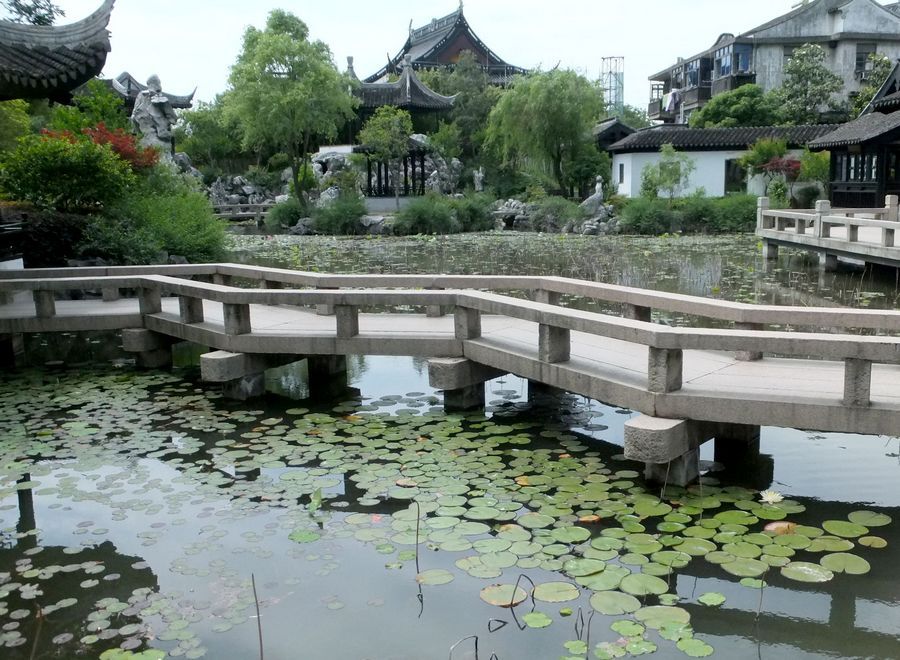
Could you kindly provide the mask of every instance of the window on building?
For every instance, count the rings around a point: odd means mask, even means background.
[[[725,161],[724,191],[726,194],[733,193],[742,193],[746,192],[745,174],[745,170],[740,164],[739,159],[729,159]]]
[[[714,61],[714,78],[720,78],[725,77],[732,74],[733,53],[733,49],[731,45],[715,50]]]
[[[856,47],[856,64],[855,69],[858,73],[867,70],[869,63],[869,57],[877,52],[876,44],[872,43],[858,43]]]
[[[625,181],[625,167],[624,163],[619,163],[618,170],[618,183],[622,185]]]
[[[689,62],[686,66],[686,86],[689,88],[698,87],[700,83],[700,59]]]
[[[842,182],[847,180],[848,158],[847,153],[840,153],[836,155],[835,168],[835,179]]]
[[[735,73],[748,73],[752,71],[752,44],[735,44],[733,50],[734,50],[733,63],[733,69]]]
[[[794,52],[797,48],[796,46],[792,46],[784,45],[783,48],[783,64],[787,64],[787,63],[792,57]]]

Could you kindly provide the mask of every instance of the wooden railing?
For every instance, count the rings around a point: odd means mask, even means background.
[[[900,325],[900,311],[759,307],[753,315],[746,305],[557,278],[468,276],[391,276],[324,275],[224,264],[195,266],[125,267],[135,274],[27,278],[28,271],[14,272],[0,282],[2,292],[33,291],[35,319],[52,319],[56,314],[56,291],[91,289],[136,289],[141,318],[170,318],[162,313],[162,296],[177,296],[179,303],[178,324],[187,326],[205,323],[203,302],[221,304],[223,321],[216,333],[227,338],[246,336],[253,341],[241,343],[243,352],[285,352],[285,346],[272,331],[254,336],[251,305],[314,305],[331,309],[336,317],[333,339],[354,339],[360,335],[359,316],[360,308],[409,306],[452,307],[455,315],[454,337],[461,342],[481,339],[481,315],[499,315],[538,324],[537,354],[542,362],[555,363],[569,361],[572,331],[648,346],[647,390],[652,393],[670,393],[682,388],[683,354],[685,350],[730,351],[759,356],[766,353],[806,359],[844,361],[844,406],[864,407],[870,404],[872,363],[900,363],[900,337],[769,331],[740,327],[733,329],[671,327],[650,322],[646,310],[660,306],[705,316],[781,323],[802,314],[805,323],[833,326],[864,326],[896,330]],[[561,291],[625,303],[626,318],[565,308],[553,304]],[[189,275],[221,280],[231,277],[243,277],[282,287],[318,286],[314,289],[247,289],[183,279]],[[487,288],[531,289],[537,293],[538,302],[472,289]],[[413,284],[441,290],[386,289]],[[15,328],[0,317],[0,332],[16,332]],[[357,288],[373,286],[377,281],[382,288]],[[118,270],[111,268],[70,270]],[[150,269],[170,274],[151,274]]]

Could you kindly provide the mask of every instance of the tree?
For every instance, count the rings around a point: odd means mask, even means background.
[[[235,119],[226,117],[221,96],[210,103],[200,102],[196,109],[182,113],[176,133],[176,140],[181,150],[188,154],[194,164],[200,167],[206,166],[216,171],[235,171],[231,164],[243,157],[241,146],[242,134]]]
[[[623,110],[619,117],[620,121],[630,127],[636,129],[651,127],[652,124],[647,113],[644,109],[629,105],[625,105]]]
[[[229,76],[230,88],[224,96],[225,118],[234,118],[242,130],[244,148],[259,148],[266,144],[276,146],[289,156],[295,193],[302,205],[306,203],[303,186],[309,186],[299,178],[316,139],[332,139],[337,135],[338,127],[352,117],[355,102],[349,91],[350,82],[336,70],[329,47],[320,41],[309,41],[307,24],[295,16],[282,10],[274,10],[268,16],[265,29],[261,31],[251,26],[245,31],[242,50]]]
[[[0,152],[14,149],[19,138],[29,133],[31,122],[28,113],[28,103],[23,100],[13,100],[0,103]]]
[[[65,15],[63,10],[49,0],[3,0],[2,4],[10,14],[13,22],[27,23],[45,26],[52,25],[57,17],[61,17]]]
[[[780,119],[778,101],[773,95],[763,92],[762,88],[754,84],[747,84],[730,91],[719,94],[710,99],[701,109],[691,115],[689,124],[693,128],[761,126],[778,124]]]
[[[675,150],[672,144],[664,144],[660,149],[660,158],[658,164],[648,163],[642,171],[642,177],[641,190],[649,196],[656,196],[660,190],[668,196],[670,207],[675,197],[688,187],[691,175],[696,168],[696,161],[685,153]]]
[[[559,188],[564,188],[566,183],[565,161],[574,161],[586,142],[591,140],[591,130],[603,111],[603,95],[599,87],[573,71],[555,70],[548,72],[538,72],[517,78],[502,95],[490,114],[487,129],[487,144],[508,164],[528,165],[549,171]]]
[[[368,150],[371,156],[380,161],[390,162],[392,167],[392,177],[397,210],[400,211],[400,173],[402,159],[409,151],[409,137],[413,130],[411,117],[407,111],[391,106],[383,106],[378,108],[373,116],[366,121],[359,134],[359,140]]]
[[[53,130],[80,133],[85,129],[103,124],[110,129],[130,129],[128,118],[125,113],[123,100],[100,80],[95,78],[89,81],[73,95],[73,105],[54,105],[50,110],[48,126]]]
[[[873,99],[892,71],[895,63],[885,55],[878,53],[871,53],[868,58],[866,83],[859,91],[852,104],[851,111],[853,117],[859,116],[862,112]]]
[[[784,123],[797,125],[815,123],[819,120],[821,110],[826,107],[834,109],[839,106],[834,101],[833,96],[842,90],[843,84],[841,77],[829,70],[825,65],[826,52],[821,46],[814,44],[807,44],[795,50],[784,67],[785,78],[782,86],[776,93],[781,106]]]

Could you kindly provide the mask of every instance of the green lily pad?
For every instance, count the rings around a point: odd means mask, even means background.
[[[766,563],[756,559],[744,558],[739,558],[734,561],[722,564],[722,569],[731,574],[740,577],[758,577],[766,573],[769,567]]]
[[[605,562],[593,559],[573,559],[565,562],[563,567],[564,572],[571,577],[582,577],[599,573],[606,568]]]
[[[837,520],[827,520],[822,525],[823,529],[832,535],[844,538],[856,538],[867,534],[869,530],[865,526],[853,522]]]
[[[484,588],[480,592],[480,598],[485,602],[491,605],[505,608],[514,607],[527,599],[528,595],[523,588],[510,584],[495,584]]]
[[[527,627],[538,629],[547,627],[552,624],[552,619],[542,612],[534,611],[526,614],[521,618]]]
[[[880,537],[874,536],[866,536],[858,539],[858,543],[863,546],[872,548],[877,549],[881,549],[886,548],[888,544],[886,540]]]
[[[685,608],[663,605],[651,606],[641,608],[634,613],[635,618],[649,628],[658,630],[665,626],[675,624],[687,625],[690,621],[690,613]]]
[[[643,635],[646,630],[644,626],[634,621],[629,620],[624,620],[616,621],[610,625],[610,629],[617,633],[623,637],[634,637]]]
[[[690,657],[706,657],[712,655],[714,651],[713,647],[698,638],[693,637],[679,640],[676,644],[677,648]]]
[[[312,530],[302,529],[297,529],[288,536],[289,539],[297,543],[311,543],[321,538],[321,534]]]
[[[861,575],[869,572],[871,567],[868,561],[856,555],[848,553],[834,553],[824,555],[820,560],[820,564],[827,569],[835,573],[845,573],[855,575]]]
[[[834,575],[832,571],[818,564],[806,562],[792,562],[781,568],[781,573],[784,577],[801,582],[816,583],[826,582],[832,579]]]
[[[517,519],[517,524],[527,529],[541,529],[551,526],[555,521],[555,519],[549,516],[537,513],[528,513],[521,516]]]
[[[635,656],[640,655],[651,654],[655,652],[658,648],[656,644],[648,640],[640,639],[636,639],[628,642],[625,648],[628,653]]]
[[[890,524],[892,521],[891,517],[886,514],[865,510],[851,512],[848,516],[849,521],[856,524],[867,527],[878,527]]]
[[[552,530],[551,534],[554,539],[561,543],[573,544],[582,542],[590,538],[591,534],[587,529],[581,527],[572,526],[568,527],[556,528]]]
[[[854,543],[848,539],[829,535],[825,535],[812,540],[806,549],[810,552],[844,552],[853,549]]]
[[[655,576],[638,573],[632,573],[622,579],[619,588],[626,593],[637,596],[643,596],[653,594],[658,595],[668,592],[668,586],[666,582],[660,578]]]
[[[538,584],[533,591],[533,597],[537,600],[549,603],[555,603],[566,602],[578,599],[580,595],[580,591],[576,585],[566,582],[550,582]]]
[[[708,606],[715,607],[721,605],[726,601],[726,597],[722,594],[717,592],[707,592],[698,597],[698,602]]]
[[[625,614],[637,611],[641,606],[640,601],[633,596],[617,591],[603,591],[595,593],[591,598],[590,601],[592,608],[603,615],[614,616]]]
[[[444,569],[428,569],[430,570],[423,571],[416,576],[416,581],[420,584],[433,586],[446,584],[453,581],[455,575]]]
[[[614,660],[625,656],[629,653],[623,646],[609,642],[600,642],[595,648],[593,652],[595,657],[599,660]]]

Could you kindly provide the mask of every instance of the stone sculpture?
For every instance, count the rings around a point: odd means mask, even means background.
[[[479,193],[484,191],[484,171],[482,166],[473,172],[474,186],[475,191]]]
[[[171,154],[173,147],[172,125],[177,121],[177,117],[168,98],[162,94],[160,80],[158,76],[154,74],[147,81],[147,89],[138,93],[131,117],[131,122],[134,130],[142,136],[140,142],[142,146],[157,148],[165,154]]]

